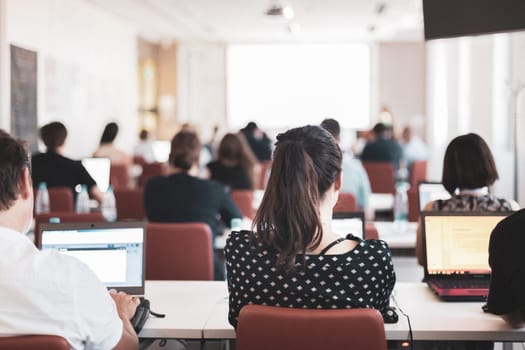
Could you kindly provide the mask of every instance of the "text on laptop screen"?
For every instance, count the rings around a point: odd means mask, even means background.
[[[137,287],[143,284],[143,258],[144,240],[143,228],[105,228],[61,230],[43,230],[42,235],[42,250],[54,250],[74,257],[80,260],[90,267],[102,282],[108,287]]]
[[[481,215],[477,216],[430,216],[424,216],[425,224],[424,222],[427,262],[427,269],[429,274],[459,274],[466,273],[479,274],[490,273],[490,268],[488,264],[488,250],[490,235],[493,229],[505,216],[485,216]]]
[[[425,207],[429,202],[439,200],[445,200],[451,197],[449,193],[441,183],[420,183],[418,186],[419,203],[420,207],[420,211],[423,211]]]

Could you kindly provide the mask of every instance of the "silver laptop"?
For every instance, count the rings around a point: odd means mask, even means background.
[[[488,262],[488,249],[491,232],[500,221],[510,214],[509,212],[491,213],[471,213],[422,212],[424,250],[426,254],[426,263],[424,267],[425,280],[431,289],[444,300],[484,301],[487,297],[491,271]]]
[[[437,200],[445,200],[451,197],[449,193],[445,188],[442,183],[436,182],[419,182],[417,190],[418,190],[419,212],[423,211],[425,207],[429,202]]]
[[[110,168],[111,164],[109,158],[85,158],[82,160],[82,164],[90,175],[95,181],[98,187],[102,192],[106,192],[109,186],[110,182]]]
[[[41,250],[54,250],[75,257],[88,265],[108,289],[114,288],[132,295],[144,295],[145,267],[145,222],[104,222],[102,223],[77,223],[41,224],[40,228],[42,240]]]

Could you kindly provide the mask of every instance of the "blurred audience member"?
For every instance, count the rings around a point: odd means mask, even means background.
[[[52,122],[40,128],[40,136],[46,147],[46,153],[37,154],[32,157],[32,178],[33,182],[37,187],[40,182],[45,182],[48,187],[69,187],[75,195],[75,187],[78,185],[86,185],[91,196],[101,202],[103,197],[102,193],[97,186],[96,182],[89,174],[80,161],[75,161],[63,156],[65,143],[67,136],[67,129],[61,122]]]
[[[139,134],[139,143],[135,147],[133,152],[134,156],[142,157],[146,163],[152,163],[156,161],[153,146],[153,141],[149,139],[149,131],[142,129]]]
[[[342,185],[341,192],[348,192],[353,194],[356,198],[359,209],[364,211],[367,220],[373,220],[374,216],[374,212],[369,204],[369,200],[371,189],[369,178],[361,162],[350,153],[346,152],[343,152],[342,167]],[[321,126],[330,133],[334,137],[338,144],[340,144],[340,137],[341,131],[339,122],[334,119],[326,119],[322,121]]]
[[[395,168],[397,169],[402,165],[401,163],[403,159],[403,152],[399,143],[392,138],[392,132],[391,128],[382,123],[377,123],[372,130],[374,136],[373,140],[367,142],[362,152],[361,157],[361,161],[388,161],[393,163]]]
[[[243,135],[228,133],[223,137],[218,149],[218,156],[217,160],[208,163],[207,167],[210,173],[210,178],[223,184],[231,190],[250,190],[254,189],[255,179],[255,167],[258,161],[244,139]]]
[[[199,170],[199,158],[201,150],[201,144],[196,133],[189,131],[181,131],[175,135],[171,142],[171,151],[169,161],[171,168],[171,175],[151,178],[146,184],[144,191],[144,206],[148,220],[152,222],[204,222],[209,225],[213,234],[212,243],[217,235],[221,235],[225,226],[229,226],[232,218],[242,218],[242,215],[223,186],[216,182],[198,178]],[[214,254],[214,263],[215,280],[224,280],[224,266]]]
[[[414,134],[414,133],[410,126],[406,126],[402,131],[401,140],[401,144],[403,151],[404,157],[406,161],[409,168],[414,161],[427,160],[429,155],[428,149],[426,145],[421,138]]]
[[[271,160],[272,148],[270,139],[265,132],[258,128],[257,124],[254,122],[249,122],[246,127],[240,130],[244,135],[250,147],[255,155],[259,161],[267,161]]]
[[[112,165],[122,164],[130,166],[132,164],[132,160],[130,156],[124,152],[116,148],[113,143],[118,133],[119,129],[118,125],[113,122],[106,124],[101,138],[99,147],[98,147],[93,154],[93,157],[100,157],[109,158]]]

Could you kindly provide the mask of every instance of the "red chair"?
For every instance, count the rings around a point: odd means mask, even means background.
[[[272,162],[270,161],[262,161],[264,162],[260,162],[260,170],[259,177],[257,185],[257,189],[265,190],[268,180]]]
[[[366,223],[365,224],[365,228],[364,239],[368,240],[369,239],[379,239],[379,236],[378,231],[374,224],[370,222]]]
[[[338,200],[333,210],[334,213],[345,212],[353,212],[358,211],[357,201],[355,196],[351,193],[346,193],[340,192],[339,195]]]
[[[373,193],[386,193],[393,194],[395,193],[395,189],[394,168],[392,162],[374,162],[368,161],[362,163],[368,175],[371,185],[371,189]]]
[[[415,222],[419,220],[420,211],[419,210],[418,193],[417,188],[413,188],[411,187],[407,193],[408,201],[408,220],[411,222]]]
[[[144,158],[144,157],[136,155],[135,154],[132,158],[132,163],[138,165],[142,166],[147,163],[146,162]]]
[[[213,280],[214,276],[213,263],[212,238],[211,230],[207,224],[203,223],[147,223],[146,246],[146,280]]]
[[[241,212],[243,216],[253,219],[255,216],[255,211],[253,207],[253,201],[254,195],[253,191],[249,190],[233,190],[231,193],[232,200],[234,201],[238,208]]]
[[[142,172],[138,180],[138,185],[142,187],[146,184],[147,180],[151,177],[164,175],[165,163],[156,162],[154,163],[146,163],[142,165]]]
[[[50,211],[70,212],[74,212],[74,202],[72,190],[68,187],[51,187],[47,188],[49,196]],[[36,198],[38,192],[38,188],[34,188],[34,198]]]
[[[246,305],[241,309],[236,332],[236,350],[289,350],[293,349],[310,350],[326,349],[335,350],[387,350],[387,345],[383,318],[377,310],[360,308],[354,309],[305,309],[255,305]]]
[[[19,336],[0,337],[0,350],[70,350],[70,346],[68,342],[63,338],[59,336],[53,335],[25,335]]]
[[[110,182],[114,189],[120,189],[129,187],[130,179],[128,166],[124,164],[112,164],[110,168]]]
[[[427,161],[422,160],[420,161],[414,161],[411,166],[410,173],[410,185],[412,189],[417,189],[417,186],[419,182],[426,181],[427,179]]]
[[[59,218],[61,223],[80,222],[103,222],[106,220],[100,212],[90,213],[85,213],[81,214],[73,212],[49,212],[51,213],[40,214],[35,217],[34,239],[35,245],[39,248],[41,247],[41,243],[40,224],[49,222],[50,218]]]
[[[135,189],[115,189],[114,192],[116,202],[117,216],[117,220],[144,220],[146,216],[145,213],[143,201],[143,188],[137,188]]]

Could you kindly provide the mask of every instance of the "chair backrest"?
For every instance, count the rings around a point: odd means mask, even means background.
[[[132,158],[132,163],[138,165],[143,166],[146,162],[143,156],[138,155],[134,155]]]
[[[138,184],[140,186],[144,186],[149,178],[151,177],[163,175],[165,166],[164,163],[156,162],[152,163],[144,163],[142,166],[142,172],[140,176],[139,175]]]
[[[68,187],[51,187],[47,188],[49,196],[50,211],[70,212],[74,212],[74,202],[72,190]],[[34,198],[36,198],[38,192],[38,188],[34,188]]]
[[[144,207],[143,198],[143,188],[136,188],[134,189],[115,189],[114,192],[116,202],[117,216],[117,220],[144,220],[146,216]]]
[[[250,190],[231,190],[231,196],[236,205],[243,215],[244,216],[253,219],[255,216],[255,210],[253,207],[254,193]]]
[[[130,179],[128,166],[125,164],[112,164],[110,168],[110,182],[113,188],[116,189],[124,188],[128,188],[129,186]]]
[[[339,195],[338,199],[335,206],[334,207],[333,211],[334,213],[345,212],[351,212],[358,211],[357,201],[355,195],[351,193],[345,192],[347,193],[340,192]]]
[[[369,239],[379,239],[379,236],[378,231],[375,225],[371,222],[367,222],[366,224],[365,222],[365,228],[364,239],[368,240]]]
[[[246,305],[241,309],[238,322],[236,349],[241,350],[288,350],[292,349],[311,350],[325,349],[336,350],[385,350],[387,345],[383,320],[379,312],[373,309],[301,309],[256,305]]]
[[[213,280],[214,276],[213,267],[212,234],[209,226],[204,223],[148,223],[146,235],[146,280]]]
[[[265,190],[268,180],[272,162],[270,161],[263,161],[259,163],[260,165],[260,171],[257,185],[257,189]]]
[[[0,337],[0,350],[69,350],[70,346],[67,341],[63,338],[59,336],[51,335],[24,335],[20,336]]]
[[[418,193],[417,188],[412,188],[412,187],[407,191],[408,203],[408,219],[410,222],[414,222],[419,220],[419,214],[420,216],[418,198]]]
[[[41,246],[40,224],[49,222],[49,218],[59,218],[61,223],[78,222],[104,222],[105,220],[104,216],[100,212],[88,213],[63,212],[48,212],[50,213],[40,214],[35,216],[34,239],[35,245],[40,248]]]
[[[371,189],[373,193],[388,193],[393,194],[395,193],[395,189],[394,168],[392,162],[373,162],[370,161],[362,163],[368,175],[371,185]]]
[[[419,182],[426,181],[427,179],[427,161],[423,160],[418,160],[420,161],[413,161],[411,166],[410,173],[410,184],[412,189],[417,189],[417,186]]]

